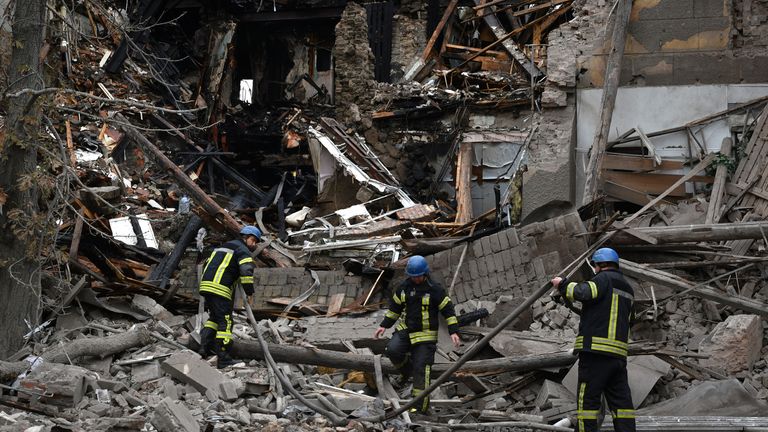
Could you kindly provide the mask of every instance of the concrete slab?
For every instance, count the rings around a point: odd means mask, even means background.
[[[157,406],[149,422],[160,432],[200,432],[200,427],[195,418],[185,405],[178,401],[174,401],[169,398],[164,398]]]
[[[740,314],[731,316],[716,326],[713,330],[699,345],[699,351],[710,356],[706,359],[701,359],[700,363],[704,366],[722,369],[731,374],[750,369],[755,361],[759,359],[762,346],[762,322],[759,316],[753,315]]]
[[[159,362],[155,361],[148,363],[141,363],[132,365],[131,374],[131,380],[135,383],[142,383],[160,378],[163,374]]]
[[[161,369],[180,382],[188,384],[192,386],[202,394],[205,394],[209,389],[218,393],[220,390],[220,384],[226,380],[226,377],[200,358],[197,354],[190,352],[181,352],[171,356],[162,363]]]

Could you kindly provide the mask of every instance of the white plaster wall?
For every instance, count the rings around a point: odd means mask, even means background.
[[[618,92],[609,135],[609,141],[614,139],[631,128],[638,126],[647,134],[665,129],[677,127],[733,106],[768,94],[768,85],[716,85],[620,88]],[[599,119],[602,89],[583,89],[577,91],[577,152],[586,153],[592,144]],[[651,138],[659,155],[665,158],[683,158],[688,156],[688,140],[685,132]],[[708,151],[718,151],[723,138],[731,135],[726,121],[721,120],[702,127],[694,128],[697,138]]]

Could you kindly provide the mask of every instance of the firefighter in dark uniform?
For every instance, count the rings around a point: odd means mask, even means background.
[[[579,357],[577,399],[577,432],[597,431],[601,402],[601,395],[605,395],[613,420],[615,432],[632,432],[636,431],[634,411],[627,374],[628,339],[633,312],[634,292],[619,270],[619,255],[611,248],[601,248],[594,253],[591,261],[596,275],[588,282],[576,283],[560,277],[553,278],[552,283],[562,296],[571,302],[578,299],[582,304],[582,308],[578,334],[574,347]]]
[[[232,341],[232,316],[234,291],[237,283],[241,284],[246,294],[250,297],[254,292],[254,282],[253,275],[255,267],[251,252],[255,250],[261,236],[261,231],[255,226],[245,226],[240,232],[242,238],[229,241],[212,251],[205,263],[199,289],[201,295],[205,300],[205,308],[208,312],[209,317],[201,333],[201,345],[199,353],[204,357],[213,354],[217,354],[217,368],[223,368],[236,363],[229,354]]]
[[[452,302],[440,284],[430,278],[428,263],[423,257],[418,255],[409,258],[406,268],[407,277],[394,292],[389,304],[389,309],[379,327],[374,334],[374,338],[379,338],[400,319],[397,327],[386,349],[386,355],[400,370],[404,376],[413,376],[413,397],[417,396],[430,385],[430,372],[437,346],[439,320],[438,313],[442,313],[446,321],[453,344],[458,348],[460,341],[458,334],[459,329]],[[411,412],[427,413],[429,405],[428,396],[418,409],[412,407]]]

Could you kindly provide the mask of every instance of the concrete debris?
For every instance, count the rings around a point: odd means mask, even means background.
[[[178,431],[191,432],[200,432],[200,426],[197,420],[187,408],[180,402],[165,398],[158,404],[150,421],[153,426],[160,432],[174,432]]]
[[[757,315],[732,315],[722,322],[717,324],[710,334],[699,343],[699,351],[710,356],[701,361],[702,365],[723,370],[730,374],[734,374],[743,371],[750,371],[755,361],[761,358],[761,352],[763,345],[763,327],[762,320]]]

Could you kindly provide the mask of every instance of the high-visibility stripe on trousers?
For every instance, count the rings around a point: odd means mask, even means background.
[[[636,428],[633,405],[627,376],[626,359],[611,356],[584,352],[579,353],[577,400],[577,432],[595,432],[599,430],[598,420],[601,404],[601,396],[604,395],[613,418],[614,432],[635,432]]]

